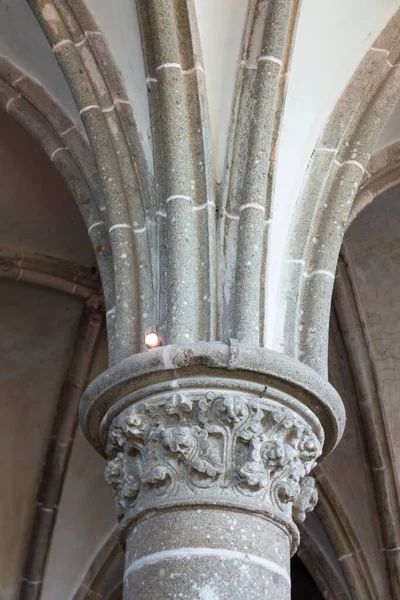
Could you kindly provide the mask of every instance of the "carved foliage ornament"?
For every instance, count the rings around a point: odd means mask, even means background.
[[[298,522],[303,522],[306,512],[313,509],[317,500],[314,478],[308,476],[322,450],[320,443],[309,425],[293,411],[267,399],[260,399],[233,392],[191,392],[174,394],[162,398],[145,400],[124,411],[115,419],[110,431],[106,451],[110,459],[106,468],[106,479],[114,488],[118,514],[121,518],[130,509],[140,510],[144,507],[157,507],[161,500],[194,503],[210,500],[222,503],[226,500],[259,506],[266,509],[270,506]]]

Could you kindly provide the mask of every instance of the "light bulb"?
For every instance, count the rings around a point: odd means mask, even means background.
[[[157,333],[153,332],[150,332],[146,334],[145,339],[145,344],[148,349],[156,348],[157,347],[161,346],[161,342],[160,338]]]

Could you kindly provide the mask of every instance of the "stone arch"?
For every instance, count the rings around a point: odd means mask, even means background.
[[[320,372],[325,373],[327,364],[327,342],[331,297],[336,263],[354,196],[362,179],[375,142],[397,103],[400,86],[398,23],[400,16],[398,11],[376,40],[360,64],[337,104],[314,150],[303,184],[303,188],[295,210],[286,255],[286,267],[284,271],[281,299],[284,307],[282,339],[284,351],[305,362]]]
[[[16,477],[7,480],[21,492],[23,509],[20,517],[23,530],[17,544],[16,556],[22,544],[26,544],[25,565],[21,565],[21,598],[32,597],[32,591],[38,592],[37,580],[42,576],[57,512],[57,504],[62,489],[77,421],[77,403],[90,371],[98,340],[103,332],[103,297],[97,269],[87,234],[87,227],[96,209],[91,188],[90,173],[84,178],[77,157],[79,153],[90,162],[90,153],[86,150],[84,137],[79,134],[70,143],[62,141],[61,132],[71,125],[64,113],[38,82],[20,71],[8,59],[2,58],[0,69],[0,105],[2,128],[2,190],[3,224],[0,251],[0,279],[2,283],[3,336],[15,326],[15,331],[26,331],[27,348],[36,347],[29,334],[42,328],[43,340],[49,332],[45,324],[58,322],[59,329],[53,338],[62,340],[71,325],[72,354],[70,363],[57,353],[57,342],[47,337],[42,346],[53,349],[55,358],[44,359],[52,350],[39,351],[50,381],[52,361],[57,365],[57,358],[67,372],[64,386],[57,401],[57,385],[54,397],[46,395],[46,383],[41,379],[39,385],[46,399],[43,403],[37,397],[37,412],[44,420],[39,426],[40,434],[36,437],[34,419],[30,419],[33,433],[27,428],[22,444],[28,443],[28,455],[37,456],[39,445],[44,451],[45,464],[33,465],[32,471],[37,474],[38,489],[28,481],[25,488],[18,483],[18,467],[23,468],[24,462],[15,452]],[[3,434],[9,426],[14,438],[20,439],[20,428],[13,428],[12,415],[27,410],[30,392],[17,394],[13,404],[12,386],[3,390],[2,412]],[[6,314],[11,314],[14,306],[21,311],[20,319],[8,321]],[[32,492],[32,505],[26,510],[26,488]],[[41,359],[33,357],[33,350],[30,359],[40,373]],[[6,358],[13,353],[11,347],[2,347],[2,357]],[[86,220],[86,228],[78,210],[79,202]],[[74,247],[67,246],[72,233]],[[53,400],[57,415],[51,413]],[[26,322],[32,323],[32,329],[26,328]],[[44,208],[50,211],[43,219]],[[36,405],[33,401],[31,411],[36,411]],[[36,385],[32,376],[32,390]]]
[[[375,152],[371,157],[368,163],[366,171],[356,195],[349,216],[346,226],[346,230],[348,229],[363,210],[378,197],[386,191],[400,184],[400,142],[395,142],[389,146]]]
[[[142,272],[140,284],[138,274],[140,263],[153,265],[154,259],[150,246],[151,226],[147,229],[146,221],[151,215],[152,198],[150,173],[138,135],[132,108],[119,72],[115,65],[104,36],[92,17],[84,2],[71,3],[63,0],[48,5],[52,17],[43,9],[42,2],[31,0],[29,4],[44,32],[60,65],[72,93],[88,136],[96,164],[104,201],[99,227],[105,228],[113,258],[113,273],[103,279],[103,289],[109,288],[115,292],[109,294],[114,300],[107,306],[107,323],[109,334],[109,357],[111,363],[139,349],[142,330],[138,298],[147,304],[148,328],[154,321],[152,268]],[[134,234],[134,245],[130,239],[132,230]]]
[[[345,235],[338,263],[333,294],[333,309],[338,319],[357,392],[359,409],[366,441],[374,486],[374,491],[379,511],[385,558],[387,562],[393,589],[398,591],[398,561],[396,549],[400,544],[398,500],[398,487],[393,459],[393,450],[386,421],[383,397],[370,347],[362,308],[358,294],[346,246]],[[372,155],[359,189],[356,195],[346,226],[346,232],[353,226],[366,210],[386,192],[397,187],[400,183],[399,142],[391,145],[376,152]]]
[[[101,194],[90,148],[84,135],[68,117],[57,103],[41,84],[22,71],[6,57],[0,57],[0,104],[6,112],[20,124],[38,143],[64,178],[80,210],[89,233],[93,247],[97,250],[96,254],[101,276],[106,280],[111,279],[109,274],[112,269],[112,258],[108,240],[101,228],[95,226],[101,219],[99,205]],[[105,288],[105,297],[106,305],[112,304],[113,292],[112,288]]]
[[[351,600],[347,584],[340,572],[335,566],[329,556],[329,552],[314,531],[310,530],[307,521],[302,528],[301,539],[301,543],[297,554],[316,583],[324,599],[329,600]]]

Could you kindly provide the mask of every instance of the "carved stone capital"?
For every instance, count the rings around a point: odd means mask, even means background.
[[[268,351],[215,343],[202,345],[166,347],[126,360],[93,383],[83,399],[81,417],[86,434],[107,458],[106,478],[113,488],[122,531],[127,532],[133,524],[146,515],[162,510],[212,507],[258,515],[274,522],[290,535],[293,550],[298,540],[297,523],[303,522],[306,513],[314,508],[317,498],[314,480],[310,474],[318,458],[333,447],[341,433],[343,410],[340,400],[332,388],[304,365]]]
[[[317,498],[313,479],[309,474],[322,450],[322,432],[291,408],[281,405],[267,393],[264,398],[229,390],[201,390],[172,393],[146,399],[126,409],[116,417],[110,429],[106,451],[110,459],[106,469],[106,479],[114,488],[118,517],[134,519],[143,513],[168,506],[203,505],[236,506],[242,510],[260,511],[281,521],[303,521],[306,512],[314,508]]]

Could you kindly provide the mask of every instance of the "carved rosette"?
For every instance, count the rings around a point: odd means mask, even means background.
[[[148,511],[167,506],[198,505],[206,504],[232,506],[264,513],[284,521],[303,522],[306,512],[313,509],[318,499],[314,479],[309,475],[322,451],[321,442],[309,423],[292,409],[273,400],[243,393],[224,390],[220,392],[201,391],[166,394],[140,401],[122,412],[114,420],[109,432],[106,450],[109,460],[106,469],[106,479],[114,488],[117,511],[120,518],[135,518]]]

